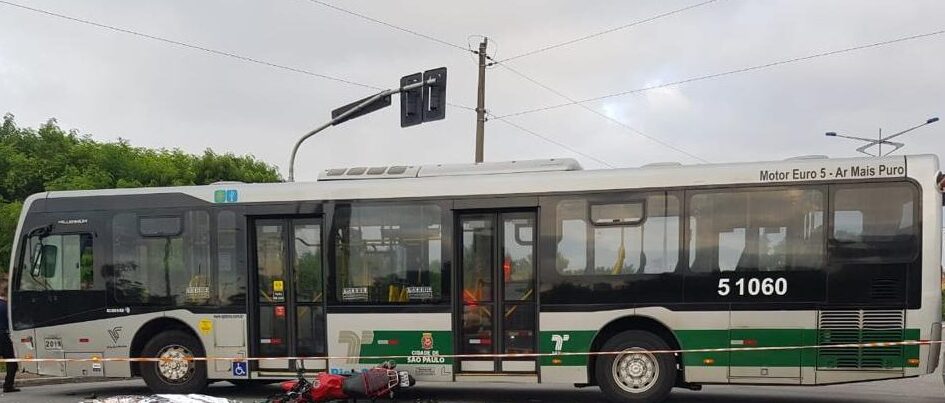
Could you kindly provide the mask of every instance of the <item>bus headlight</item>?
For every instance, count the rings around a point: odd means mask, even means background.
[[[935,371],[939,363],[941,348],[941,343],[937,343],[942,340],[942,323],[937,322],[932,324],[932,328],[930,334],[930,341],[932,342],[929,346],[929,364],[927,373],[931,373]]]

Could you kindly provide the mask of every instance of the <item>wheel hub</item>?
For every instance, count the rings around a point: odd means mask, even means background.
[[[195,370],[194,362],[190,360],[193,356],[193,353],[185,347],[178,345],[173,345],[163,348],[159,354],[158,371],[160,376],[166,381],[172,383],[184,383],[192,377]]]
[[[631,376],[635,377],[639,377],[644,374],[645,369],[645,365],[641,364],[640,362],[634,361],[629,366],[629,372]]]
[[[659,377],[659,368],[657,359],[654,355],[640,348],[625,349],[625,352],[615,358],[612,369],[612,374],[617,385],[622,389],[631,393],[642,393],[650,389],[656,384]]]

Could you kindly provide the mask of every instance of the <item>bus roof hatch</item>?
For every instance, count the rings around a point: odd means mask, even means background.
[[[581,166],[576,160],[568,158],[496,162],[490,162],[474,164],[444,164],[417,166],[361,167],[327,169],[319,174],[318,180],[322,181],[333,180],[382,179],[472,175],[486,175],[516,173],[558,171],[571,171],[582,170]]]

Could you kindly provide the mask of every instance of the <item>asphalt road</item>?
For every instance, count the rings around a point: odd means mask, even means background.
[[[701,391],[674,390],[669,402],[717,403],[743,403],[754,402],[777,403],[932,402],[940,403],[945,401],[945,390],[940,373],[932,375],[910,379],[819,387],[759,387],[737,386],[707,386]],[[488,386],[467,384],[447,384],[443,385],[420,385],[401,394],[396,401],[412,403],[420,399],[441,403],[477,403],[481,402],[536,403],[591,403],[606,402],[598,388],[576,388],[560,386],[493,384]],[[149,393],[141,380],[65,384],[28,387],[17,393],[0,395],[0,402],[33,402],[74,403],[119,395],[137,395]],[[262,401],[268,395],[277,391],[277,386],[270,386],[241,389],[224,382],[218,382],[209,387],[208,394],[249,403]]]

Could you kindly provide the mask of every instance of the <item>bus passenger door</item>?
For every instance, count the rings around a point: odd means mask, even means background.
[[[253,353],[259,357],[320,357],[326,354],[325,314],[322,259],[321,222],[320,218],[293,218],[289,219],[260,219],[255,221],[254,232],[255,300]],[[296,370],[296,360],[279,359],[258,361],[254,369],[260,372],[283,372]],[[324,360],[305,360],[305,370],[324,371],[327,367]]]
[[[494,212],[463,214],[459,216],[457,246],[461,289],[457,323],[459,339],[459,354],[504,355],[508,354],[533,353],[537,351],[536,327],[537,317],[535,286],[537,226],[535,212]],[[535,374],[537,370],[536,359],[532,357],[487,357],[458,359],[459,374],[493,374],[506,373]]]

